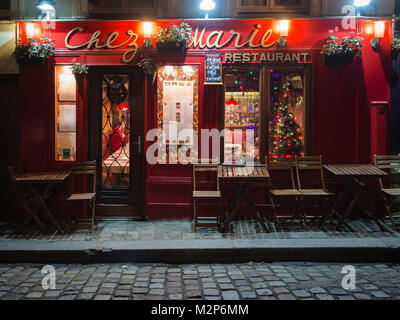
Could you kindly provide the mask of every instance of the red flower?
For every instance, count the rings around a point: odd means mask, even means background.
[[[122,103],[118,105],[118,109],[120,110],[124,110],[125,112],[125,110],[129,110],[129,104],[127,103]]]

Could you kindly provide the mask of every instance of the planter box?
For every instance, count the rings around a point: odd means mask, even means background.
[[[398,57],[400,53],[400,50],[392,50],[392,60],[397,60]]]
[[[181,53],[185,51],[186,49],[187,42],[186,41],[183,41],[179,42],[157,42],[156,45],[157,51],[160,53]]]
[[[350,63],[354,61],[354,55],[352,54],[346,54],[344,55],[322,55],[322,62],[326,65],[344,65]]]

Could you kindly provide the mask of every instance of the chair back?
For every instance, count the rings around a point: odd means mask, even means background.
[[[18,166],[19,165],[12,165],[8,167],[8,170],[10,175],[11,181],[14,191],[18,192],[17,191],[17,185],[16,180],[20,174],[20,170]]]
[[[387,155],[381,156],[375,155],[374,158],[375,162],[375,166],[379,169],[386,171],[389,171],[390,175],[390,180],[391,187],[399,187],[400,181],[400,155]],[[380,177],[379,182],[381,189],[383,189],[383,185],[382,180]]]
[[[272,158],[267,156],[266,155],[265,160],[266,167],[269,173],[271,173],[271,171],[275,171],[286,172],[288,173],[290,177],[291,187],[292,189],[296,189],[294,177],[293,170],[292,160],[287,158]]]
[[[200,172],[204,173],[207,172],[211,172],[215,174],[216,181],[217,187],[217,191],[219,191],[220,190],[218,173],[219,168],[218,170],[219,165],[217,164],[215,160],[209,159],[211,160],[205,159],[201,159],[198,164],[193,164],[193,190],[196,191],[197,189],[197,184],[196,180],[197,178],[197,174]]]
[[[76,176],[85,175],[93,176],[93,193],[96,193],[97,172],[96,164],[96,160],[92,161],[82,162],[75,162],[73,165],[71,172],[71,187],[73,192],[75,178]]]
[[[322,156],[320,155],[318,156],[310,156],[300,157],[296,158],[296,172],[298,187],[299,189],[303,188],[301,187],[300,172],[303,171],[319,171],[319,181],[322,188],[322,189],[326,189],[323,167]]]

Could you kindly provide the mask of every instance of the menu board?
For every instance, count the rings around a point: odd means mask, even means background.
[[[163,129],[167,145],[168,144],[178,144],[180,145],[192,142],[193,137],[190,135],[182,138],[181,142],[176,140],[182,131],[186,129],[193,130],[193,108],[194,86],[193,81],[163,81],[163,93],[164,91],[163,100]]]
[[[211,51],[213,52],[206,52],[205,65],[205,85],[222,85],[222,59],[221,52],[215,51]]]

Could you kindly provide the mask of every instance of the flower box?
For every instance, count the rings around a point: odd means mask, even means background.
[[[350,54],[332,55],[327,55],[323,54],[322,57],[322,63],[326,65],[344,65],[350,63],[354,61],[354,54]]]
[[[32,64],[42,64],[46,63],[48,59],[46,58],[32,57],[24,56],[22,57],[17,57],[16,60],[17,64],[21,65]]]
[[[172,42],[166,41],[168,42],[157,42],[156,45],[157,51],[160,53],[181,53],[185,51],[186,49],[187,42],[186,41]]]

